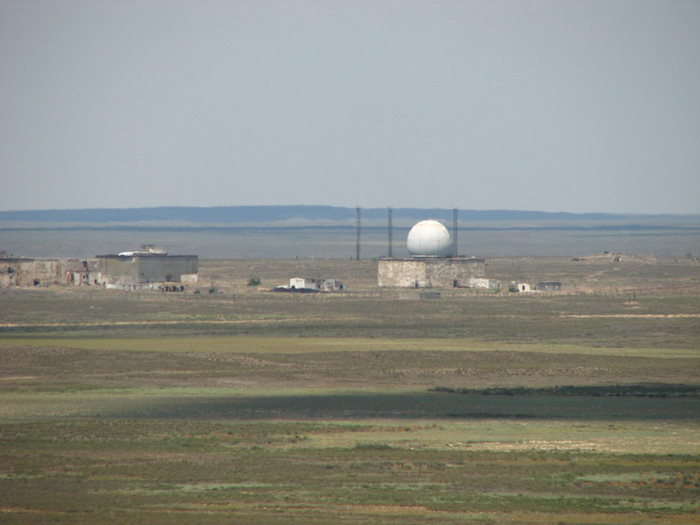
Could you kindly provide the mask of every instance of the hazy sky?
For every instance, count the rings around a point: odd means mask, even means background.
[[[700,213],[700,1],[644,0],[388,1],[0,0],[0,209],[307,204],[374,207],[425,207],[631,213]]]

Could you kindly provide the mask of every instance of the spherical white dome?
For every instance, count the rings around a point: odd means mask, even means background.
[[[407,245],[408,251],[411,256],[434,257],[447,257],[453,255],[453,245],[451,237],[446,227],[436,220],[425,220],[419,222],[410,230],[407,240]]]

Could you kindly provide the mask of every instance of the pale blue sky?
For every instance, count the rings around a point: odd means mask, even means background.
[[[0,0],[0,209],[307,204],[374,207],[424,207],[630,213],[700,213],[700,1],[353,1],[198,1]]]

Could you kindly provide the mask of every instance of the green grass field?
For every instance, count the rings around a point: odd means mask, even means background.
[[[525,296],[444,291],[440,300],[401,299],[394,291],[377,289],[374,263],[351,261],[203,261],[199,294],[126,293],[87,289],[4,290],[0,292],[0,523],[174,523],[325,523],[694,524],[700,520],[700,298],[697,287],[699,266],[671,261],[615,267],[605,262],[579,264],[567,259],[490,260],[487,272],[504,280],[534,273],[560,278],[572,293]],[[245,286],[251,274],[272,285],[295,274],[333,276],[350,284],[348,294],[296,296]]]

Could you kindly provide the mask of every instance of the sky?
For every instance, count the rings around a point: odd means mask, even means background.
[[[657,0],[388,1],[0,0],[0,210],[263,205],[311,205],[526,210],[541,211],[676,214],[700,214],[700,0]]]

